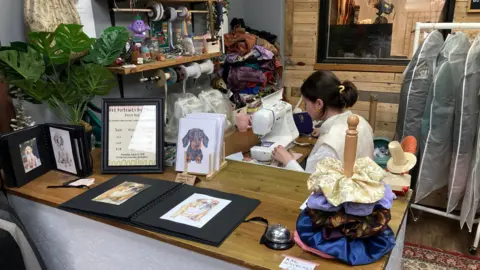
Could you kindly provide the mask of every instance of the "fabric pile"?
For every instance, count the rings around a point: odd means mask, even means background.
[[[278,48],[268,41],[254,34],[247,32],[245,28],[237,27],[229,33],[225,34],[224,39],[227,53],[225,57],[223,68],[220,72],[229,89],[236,95],[242,94],[246,95],[265,96],[276,91],[280,88],[281,83],[282,65],[279,59],[279,52]]]
[[[335,258],[349,265],[363,265],[375,262],[392,250],[395,244],[395,236],[388,224],[391,218],[390,210],[395,196],[390,187],[381,181],[385,176],[385,171],[368,157],[357,159],[354,168],[354,173],[352,177],[344,176],[341,160],[330,158],[324,159],[317,164],[316,170],[310,177],[307,183],[309,190],[313,192],[307,201],[307,206],[302,212],[297,220],[295,238],[296,243],[304,250],[325,258]]]

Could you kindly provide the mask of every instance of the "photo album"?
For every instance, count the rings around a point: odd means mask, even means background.
[[[210,245],[219,246],[255,209],[261,201],[242,196],[209,189],[201,188],[170,181],[156,180],[135,176],[119,175],[89,190],[59,206],[59,208],[78,213],[89,214],[112,220],[118,221],[144,229]]]
[[[16,131],[0,137],[0,166],[4,172],[6,185],[10,187],[20,187],[51,170],[57,170],[81,177],[89,176],[93,171],[90,155],[90,147],[83,127],[71,125],[49,124],[42,124]]]
[[[224,130],[226,122],[226,115],[222,114],[204,113],[192,113],[180,119],[177,147],[176,167],[176,171],[186,172],[196,174],[206,175],[211,173],[211,168],[219,170],[222,153]]]

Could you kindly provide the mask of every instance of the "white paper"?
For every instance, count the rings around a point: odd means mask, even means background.
[[[82,24],[84,26],[83,28],[83,32],[92,38],[96,38],[95,22],[94,17],[92,5],[92,0],[77,0],[76,7],[78,13]]]
[[[75,165],[72,148],[70,135],[69,131],[56,128],[50,127],[50,134],[52,146],[52,149],[54,153],[57,169],[75,174],[77,174],[77,170]]]
[[[67,185],[72,186],[79,186],[83,185],[86,186],[90,186],[94,184],[95,180],[94,178],[83,178],[85,179],[80,179],[76,181],[69,184]]]
[[[227,159],[237,161],[243,161],[243,159],[244,157],[242,152],[238,152],[233,154],[232,154],[227,157]]]
[[[317,265],[315,263],[303,260],[288,256],[285,256],[284,260],[282,262],[279,266],[281,269],[292,270],[314,270]]]
[[[174,222],[183,224],[199,228],[201,228],[206,224],[228,205],[232,201],[223,199],[217,198],[202,194],[194,193],[189,197],[162,216],[161,215],[160,219],[169,220]]]
[[[147,105],[149,106],[144,106],[137,123],[128,148],[129,150],[133,150],[152,153],[156,153],[156,126],[157,122],[156,115],[156,106],[152,105]]]

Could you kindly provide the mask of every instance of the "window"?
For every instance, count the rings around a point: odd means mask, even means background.
[[[452,21],[454,5],[454,0],[320,0],[320,10],[317,63],[327,63],[405,65],[412,56],[415,22],[439,22]]]

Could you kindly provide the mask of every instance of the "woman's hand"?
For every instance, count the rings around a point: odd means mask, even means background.
[[[295,160],[294,156],[282,146],[278,146],[276,147],[275,147],[272,153],[273,158],[278,161],[284,165],[287,165],[290,161]]]
[[[320,133],[319,132],[319,128],[315,128],[312,133],[311,135],[316,138],[318,138]]]

